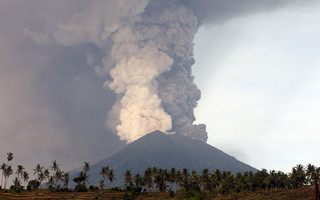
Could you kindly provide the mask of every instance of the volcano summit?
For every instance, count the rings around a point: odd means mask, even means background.
[[[92,165],[89,172],[90,178],[89,180],[90,184],[97,185],[102,178],[100,174],[101,168],[108,165],[115,171],[115,176],[118,181],[113,185],[124,185],[119,181],[123,180],[126,170],[130,170],[134,173],[143,173],[144,169],[154,166],[158,168],[168,169],[175,168],[180,170],[187,167],[190,171],[195,169],[198,173],[206,168],[212,171],[219,168],[222,171],[230,171],[234,173],[238,172],[253,171],[257,171],[256,169],[246,164],[239,161],[233,157],[210,145],[195,139],[191,139],[188,137],[178,134],[168,135],[160,131],[154,131],[126,146],[122,149],[113,154],[107,158]],[[78,175],[77,171],[73,176]]]

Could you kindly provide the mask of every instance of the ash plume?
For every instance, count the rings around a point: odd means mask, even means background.
[[[111,67],[110,74],[112,81],[105,83],[114,91],[119,95],[119,100],[109,114],[109,120],[118,116],[120,121],[115,127],[120,139],[131,142],[152,131],[159,130],[166,132],[174,132],[188,136],[203,141],[207,141],[207,134],[205,130],[205,125],[191,125],[195,120],[193,110],[196,106],[197,102],[200,98],[200,91],[193,82],[193,78],[191,74],[191,67],[194,62],[193,57],[193,38],[198,26],[198,21],[192,10],[187,8],[183,5],[168,1],[157,2],[153,1],[146,6],[145,10],[137,21],[122,24],[111,36],[113,43],[111,54],[112,59],[116,63],[114,68]],[[110,67],[104,66],[105,71]],[[109,121],[109,125],[113,124]]]
[[[191,138],[203,141],[207,140],[206,126],[203,124],[195,125],[194,109],[201,96],[200,91],[194,83],[192,73],[192,66],[195,62],[193,58],[193,39],[196,32],[201,23],[213,23],[218,24],[238,16],[249,14],[254,12],[271,10],[297,1],[284,0],[280,2],[275,0],[265,1],[261,4],[255,1],[243,0],[236,1],[206,0],[195,1],[191,0],[105,0],[83,1],[59,1],[51,6],[63,7],[67,10],[58,9],[58,15],[50,20],[46,18],[37,19],[34,25],[24,27],[23,32],[24,36],[31,39],[39,46],[46,47],[50,46],[71,47],[75,51],[80,51],[86,56],[87,64],[93,68],[96,74],[106,80],[104,84],[105,88],[114,92],[114,104],[107,114],[106,126],[116,134],[124,141],[131,142],[155,130],[160,130],[169,134],[173,133],[182,134]],[[32,5],[44,5],[43,1],[32,0]],[[25,6],[31,6],[27,3],[19,3]]]

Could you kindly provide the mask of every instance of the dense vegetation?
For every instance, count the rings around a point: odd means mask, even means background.
[[[231,172],[218,170],[212,171],[205,169],[200,173],[186,169],[178,170],[174,168],[170,169],[171,170],[152,167],[145,169],[143,174],[133,174],[128,169],[124,175],[123,187],[112,188],[108,187],[116,178],[112,169],[107,166],[102,167],[100,174],[101,178],[99,186],[89,185],[88,174],[90,167],[89,163],[85,162],[82,170],[77,177],[72,180],[78,185],[72,190],[68,188],[69,182],[69,173],[60,170],[60,166],[56,161],[52,161],[52,165],[46,168],[38,163],[33,171],[36,178],[29,181],[29,174],[22,165],[18,165],[15,172],[10,164],[13,158],[13,154],[8,152],[6,163],[1,164],[1,183],[0,187],[4,188],[3,192],[8,192],[7,188],[8,180],[14,172],[15,174],[10,190],[19,193],[26,188],[28,190],[36,190],[40,188],[46,188],[53,192],[79,192],[96,191],[123,192],[123,198],[130,199],[141,193],[152,193],[156,192],[173,197],[176,195],[186,198],[213,198],[220,195],[230,195],[268,191],[278,191],[283,189],[287,189],[301,188],[308,185],[314,185],[315,191],[314,195],[317,200],[319,199],[319,191],[318,187],[320,175],[320,168],[310,164],[306,166],[299,164],[292,168],[291,172],[287,174],[283,172],[273,170],[269,171],[263,169],[255,173],[249,172],[232,174]]]

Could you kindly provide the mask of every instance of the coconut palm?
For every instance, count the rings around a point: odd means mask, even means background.
[[[189,181],[189,176],[190,176],[189,172],[187,168],[183,168],[182,172],[181,176],[182,174],[182,186],[185,188],[187,188]]]
[[[110,182],[110,186],[113,181],[114,179],[115,181],[115,177],[113,169],[110,169],[108,175],[107,173],[108,179]]]
[[[25,188],[25,183],[28,182],[29,178],[29,176],[28,172],[24,171],[23,173],[23,177],[22,175],[24,182],[24,186]]]
[[[50,166],[51,170],[55,171],[55,172],[59,170],[60,169],[59,166],[60,166],[55,159],[53,162],[52,160],[52,165]]]
[[[19,190],[21,185],[20,181],[17,176],[13,181],[13,184],[16,190]]]
[[[12,165],[7,165],[7,166],[4,171],[5,182],[4,183],[4,188],[5,190],[7,185],[8,179],[9,177],[11,177],[9,176],[13,174],[13,170],[11,166]]]
[[[200,191],[200,186],[199,188],[200,181],[199,177],[195,170],[192,170],[190,179],[190,183],[189,185],[191,186],[192,190],[196,191]]]
[[[103,179],[104,183],[107,176],[108,175],[110,170],[109,169],[109,165],[105,167],[102,167],[100,174],[101,175],[102,175]]]
[[[60,188],[60,187],[59,180],[60,182],[63,181],[63,172],[61,170],[57,170],[55,173],[54,178],[55,178],[55,182],[57,187]]]
[[[13,153],[12,152],[8,152],[10,153],[7,153],[7,160],[8,162],[12,161],[13,157]],[[8,163],[7,162],[7,164],[8,164]]]
[[[2,171],[1,184],[1,188],[3,185],[3,179],[6,167],[8,166],[6,165],[8,164],[4,163],[0,166],[0,168]]]
[[[105,187],[104,180],[100,180],[99,185],[100,190],[103,190]]]
[[[292,181],[292,185],[296,188],[297,188],[303,185],[305,182],[306,173],[305,173],[303,165],[299,164],[297,165],[296,166],[292,168],[292,172],[290,173],[290,177]]]
[[[16,175],[17,173],[17,178],[20,182],[21,177],[22,178],[24,170],[24,167],[22,165],[18,165],[17,168]]]
[[[131,170],[127,170],[125,174],[124,173],[125,177],[124,181],[126,186],[131,186],[134,184],[132,182],[133,180],[131,172]]]
[[[84,162],[84,167],[83,165],[84,174],[83,172],[84,178],[83,184],[86,185],[86,181],[89,185],[89,175],[86,173],[90,170],[90,166],[89,162]]]
[[[306,168],[306,173],[309,177],[311,181],[312,182],[310,183],[315,185],[315,192],[316,200],[319,200],[320,198],[320,196],[318,186],[319,173],[317,171],[316,167],[314,165],[310,164],[308,164]]]
[[[143,181],[142,177],[138,172],[134,177],[134,182],[136,187],[142,186],[143,185]]]
[[[49,180],[50,176],[50,172],[48,168],[45,168],[43,173],[45,177],[45,180]]]
[[[34,173],[35,176],[35,174],[39,175],[42,171],[44,167],[39,164],[38,163],[35,169],[33,169]]]
[[[172,190],[172,186],[174,182],[175,184],[176,178],[176,169],[175,168],[171,168],[170,172],[169,173],[169,178],[170,186],[170,190]]]
[[[209,170],[207,169],[203,169],[201,174],[200,177],[200,188],[206,192],[210,190],[211,183],[209,175],[210,175]]]
[[[146,185],[148,191],[151,191],[149,190],[153,187],[152,172],[152,168],[148,167],[148,168],[144,170],[144,172],[143,179]]]
[[[65,172],[67,173],[64,173],[63,177],[64,185],[65,188],[68,188],[69,181],[70,177],[69,172]]]
[[[46,179],[46,177],[43,172],[41,172],[38,174],[38,178],[39,184],[41,187],[41,183]]]

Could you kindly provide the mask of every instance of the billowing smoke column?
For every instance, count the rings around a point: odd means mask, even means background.
[[[146,8],[140,19],[135,19],[136,21],[123,24],[118,29],[111,37],[114,44],[112,48],[111,55],[116,64],[110,71],[111,81],[106,84],[119,95],[118,100],[113,109],[109,114],[110,124],[114,126],[113,121],[114,115],[118,115],[119,119],[116,131],[122,140],[131,142],[154,130],[160,130],[166,132],[174,132],[185,135],[189,137],[203,141],[207,141],[207,134],[205,129],[205,125],[192,125],[195,120],[193,111],[200,97],[200,91],[193,82],[193,78],[191,74],[191,67],[194,62],[193,57],[193,38],[198,25],[198,20],[191,10],[180,4],[176,4],[171,1],[164,1],[160,2],[152,1]]]
[[[183,5],[180,1],[170,0],[131,0],[103,1],[97,0],[92,3],[89,8],[72,16],[69,20],[55,27],[48,27],[45,32],[40,33],[26,28],[24,32],[26,36],[31,37],[38,45],[48,45],[52,43],[75,48],[84,45],[93,44],[101,56],[87,54],[87,63],[93,66],[95,71],[98,75],[108,77],[104,86],[114,91],[117,97],[115,103],[108,114],[106,125],[124,141],[131,142],[155,130],[160,130],[169,134],[174,133],[180,134],[203,141],[207,140],[205,125],[192,125],[195,120],[193,111],[200,97],[200,91],[193,82],[191,67],[194,63],[193,54],[193,39],[198,26],[198,20],[191,9]]]

